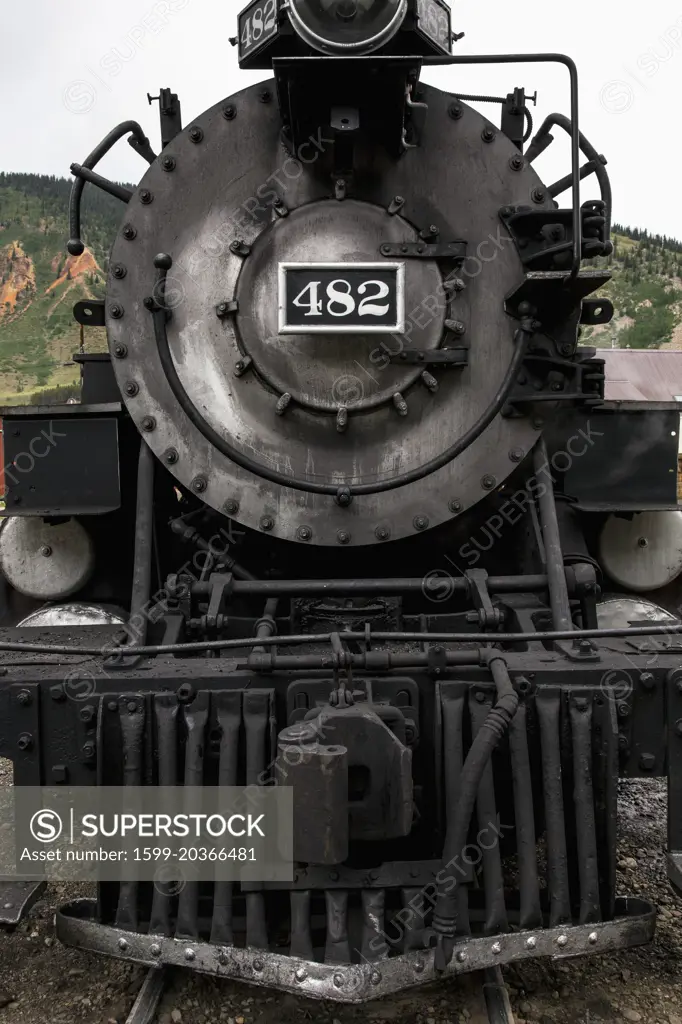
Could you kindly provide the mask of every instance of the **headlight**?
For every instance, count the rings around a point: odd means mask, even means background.
[[[360,55],[372,52],[392,38],[401,26],[407,10],[407,0],[290,0],[289,10],[291,23],[300,36],[310,45],[321,52],[336,55]]]

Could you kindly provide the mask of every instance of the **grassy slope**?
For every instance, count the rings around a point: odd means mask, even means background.
[[[604,347],[643,348],[682,347],[682,246],[673,239],[635,239],[625,233],[630,230],[617,226],[613,233],[614,253],[609,259],[591,261],[595,267],[602,267],[613,273],[613,278],[599,294],[609,298],[614,304],[615,315],[610,324],[596,328],[583,328],[582,341]]]
[[[35,287],[20,292],[14,304],[0,306],[0,404],[23,404],[38,401],[44,389],[67,388],[59,397],[63,399],[78,392],[79,368],[71,359],[80,346],[80,329],[73,319],[72,311],[75,301],[103,297],[108,250],[121,218],[122,205],[86,188],[83,216],[84,239],[89,246],[89,255],[74,264],[73,273],[63,274],[68,267],[65,246],[68,230],[67,208],[70,184],[66,180],[30,175],[0,175],[0,265],[5,267],[4,281],[0,275],[0,295],[3,283],[11,289],[13,269],[17,266],[16,254],[9,267],[7,258],[12,252],[26,255],[35,278]],[[89,329],[85,334],[86,351],[100,351],[106,348],[105,330]]]

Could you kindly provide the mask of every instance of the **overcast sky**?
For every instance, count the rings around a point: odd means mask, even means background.
[[[184,124],[214,103],[268,74],[240,72],[228,37],[236,34],[236,15],[243,5],[239,0],[92,0],[28,0],[3,6],[0,43],[0,92],[4,113],[0,135],[0,169],[67,175],[70,162],[81,161],[108,130],[124,119],[137,119],[158,149],[157,106],[149,107],[145,95],[167,85],[181,96]],[[682,5],[679,0],[571,0],[571,4],[542,4],[535,0],[461,0],[453,5],[453,27],[467,34],[457,45],[457,53],[562,51],[576,59],[581,79],[581,129],[608,161],[614,196],[614,219],[682,239],[682,204],[679,200],[682,149],[678,93],[682,84]],[[527,65],[503,69],[440,68],[425,73],[425,80],[450,91],[502,94],[520,84],[537,93],[536,127],[549,111],[569,111],[566,69]],[[101,163],[102,172],[120,180],[137,181],[145,165],[123,142]],[[563,141],[534,165],[548,183],[569,171],[568,148]],[[495,107],[485,111],[497,120]],[[594,194],[587,186],[583,198]]]

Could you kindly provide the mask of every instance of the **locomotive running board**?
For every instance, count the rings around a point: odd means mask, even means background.
[[[600,953],[648,943],[654,936],[656,911],[650,902],[634,897],[618,897],[616,901],[616,917],[612,920],[595,924],[534,929],[492,936],[466,938],[457,945],[455,955],[442,975],[434,971],[434,950],[412,952],[373,963],[346,965],[318,963],[258,949],[215,945],[200,941],[178,939],[126,931],[96,922],[97,901],[89,899],[76,900],[61,907],[56,916],[56,935],[64,944],[150,966],[185,966],[203,973],[322,999],[345,1003],[361,1003],[450,975],[467,973],[501,964],[539,957],[557,959],[590,953]]]

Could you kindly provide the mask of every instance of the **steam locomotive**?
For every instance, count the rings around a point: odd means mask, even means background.
[[[174,964],[320,998],[356,1003],[446,975],[532,957],[573,956],[647,942],[654,932],[655,909],[644,900],[615,893],[618,776],[669,776],[669,876],[682,889],[682,680],[678,617],[631,599],[605,602],[600,539],[606,523],[676,508],[677,408],[605,401],[603,359],[578,343],[582,326],[606,324],[614,310],[597,292],[608,280],[611,193],[604,160],[579,130],[577,68],[562,54],[454,56],[450,9],[440,0],[255,0],[239,14],[239,61],[243,69],[270,69],[273,77],[221,101],[183,128],[178,95],[160,90],[161,153],[132,120],[116,127],[73,172],[68,253],[82,253],[80,203],[86,184],[119,197],[125,210],[111,254],[105,302],[78,302],[73,314],[84,327],[106,325],[109,353],[81,354],[81,404],[3,409],[8,517],[0,535],[7,622],[0,631],[0,754],[13,760],[15,786],[236,786],[273,784],[287,751],[295,750],[284,783],[293,790],[294,864],[290,882],[193,882],[177,892],[146,883],[101,881],[96,898],[64,905],[56,919],[62,942],[147,964]],[[467,66],[561,63],[570,83],[571,116],[551,114],[535,132],[524,88],[496,98],[459,92]],[[149,165],[134,192],[99,175],[96,164],[123,137]],[[571,170],[547,187],[533,167],[559,131],[570,137]],[[452,68],[452,94],[423,83],[421,72],[438,64]],[[580,202],[580,183],[594,174],[601,199]],[[470,104],[477,99],[491,103],[492,121]]]

